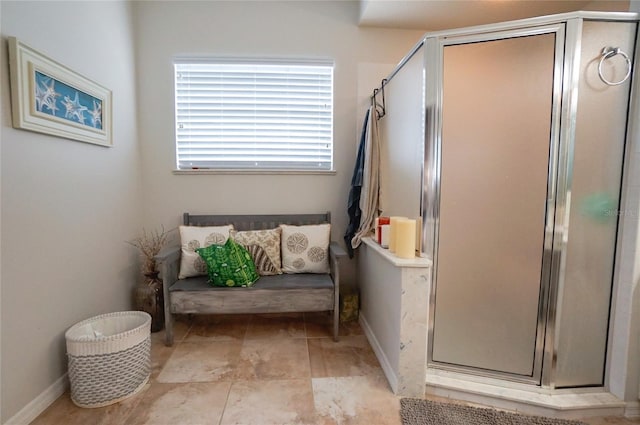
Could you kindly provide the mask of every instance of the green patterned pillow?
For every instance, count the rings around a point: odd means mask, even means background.
[[[210,283],[215,286],[232,287],[247,287],[253,285],[259,278],[255,265],[249,253],[231,238],[229,238],[224,245],[211,245],[207,247],[195,249],[205,262],[207,266],[207,271]]]

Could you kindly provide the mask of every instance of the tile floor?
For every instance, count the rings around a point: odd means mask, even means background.
[[[78,408],[72,402],[68,393],[63,395],[31,424],[100,425],[254,424],[259,425],[286,424],[389,424],[400,425],[399,399],[392,394],[374,353],[356,322],[340,326],[341,340],[335,344],[330,337],[330,317],[323,313],[305,314],[227,316],[200,316],[176,322],[174,347],[164,347],[164,332],[152,333],[152,372],[150,383],[138,394],[114,405],[95,409]],[[623,425],[640,423],[622,418],[591,418],[584,421],[592,425]]]

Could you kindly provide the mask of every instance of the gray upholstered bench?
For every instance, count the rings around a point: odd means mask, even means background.
[[[165,345],[173,345],[173,314],[239,314],[328,311],[333,312],[333,339],[338,340],[339,303],[339,263],[347,257],[346,252],[335,242],[331,242],[329,249],[330,274],[283,274],[271,276],[263,276],[249,288],[238,287],[230,288],[214,287],[208,284],[206,276],[191,277],[184,279],[178,279],[181,251],[180,246],[166,248],[156,257],[163,285],[165,320]],[[330,212],[320,214],[268,215],[192,215],[185,212],[183,222],[187,226],[215,226],[232,224],[236,230],[258,230],[276,228],[281,224],[302,225],[330,223]]]

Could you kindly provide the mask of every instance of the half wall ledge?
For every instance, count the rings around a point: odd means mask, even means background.
[[[361,301],[360,323],[382,367],[386,377],[394,393],[401,396],[421,397],[425,394],[427,347],[428,295],[430,291],[431,260],[427,258],[401,259],[382,248],[370,238],[364,238],[357,257],[358,277]]]

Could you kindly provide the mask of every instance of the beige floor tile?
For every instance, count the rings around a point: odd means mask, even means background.
[[[340,338],[338,343],[329,338],[308,339],[309,353],[312,378],[329,377],[352,376],[375,375],[379,374],[381,370],[379,363],[365,336],[348,336]]]
[[[215,383],[161,384],[157,383],[150,388],[126,421],[126,425],[189,425],[218,424],[222,416],[231,384],[230,382],[217,382]]]
[[[361,327],[358,321],[349,321],[351,322],[341,323],[340,326],[340,335],[348,336],[357,335],[364,335],[364,332]]]
[[[283,424],[295,425],[300,424],[317,424],[314,409],[314,404],[310,379],[298,379],[296,380],[247,381],[237,381],[232,385],[222,420],[221,425],[241,424],[246,425],[260,425]]]
[[[280,340],[262,339],[252,340],[246,339],[242,345],[236,378],[245,380],[264,379],[285,379],[310,378],[310,372],[308,352],[306,339],[289,338]]]
[[[97,425],[118,425],[126,423],[126,419],[141,401],[145,393],[152,386],[148,385],[136,394],[118,403],[99,408],[82,408],[75,405],[72,401],[69,393],[66,393],[57,400],[31,423],[31,425],[84,425],[88,424]]]
[[[306,334],[308,338],[312,338],[333,337],[333,329],[332,312],[314,312],[312,313],[304,313],[304,317],[306,330]],[[339,335],[344,336],[363,335],[362,329],[357,321],[350,321],[352,322],[340,323],[339,326]]]
[[[306,334],[308,338],[328,337],[332,337],[333,333],[333,329],[332,312],[315,312],[311,313],[304,313],[304,318]]]
[[[191,342],[200,341],[213,341],[240,340],[244,339],[250,321],[250,317],[245,315],[205,315],[195,319],[186,337],[185,341]]]
[[[188,331],[191,326],[191,322],[187,316],[183,315],[177,315],[174,321],[173,329],[174,335],[174,344],[181,342],[185,337],[187,335]],[[158,332],[151,333],[151,338],[154,343],[156,341],[164,343],[165,337],[165,331],[164,329]]]
[[[176,347],[157,378],[158,382],[167,383],[228,381],[234,378],[238,368],[238,362],[242,345],[242,341],[222,341],[218,342],[183,342]]]
[[[174,350],[186,337],[190,333],[190,329],[194,323],[201,323],[185,315],[176,315],[177,320],[174,323],[174,345],[170,347],[165,346],[165,330],[157,332],[151,334],[151,362],[152,370],[151,379],[155,381]],[[244,320],[248,320],[246,316]]]
[[[259,314],[252,317],[247,330],[246,339],[263,339],[286,338],[305,338],[304,319],[302,313],[287,313],[285,314]]]
[[[152,381],[156,380],[163,367],[166,363],[175,349],[176,345],[171,347],[167,347],[164,343],[164,339],[152,339],[151,344],[151,375],[150,380]]]
[[[151,354],[152,372],[150,383],[139,393],[119,403],[102,408],[92,409],[79,408],[73,404],[68,393],[59,398],[32,423],[36,425],[128,425],[221,424],[344,424],[348,425],[399,424],[399,400],[392,393],[377,360],[356,321],[340,327],[341,339],[337,344],[331,338],[331,316],[323,313],[244,316],[179,316],[175,324],[175,346],[164,347],[164,331],[153,333]],[[608,418],[582,418],[588,425],[640,425],[640,419]],[[244,325],[245,337],[240,337]]]
[[[380,425],[400,425],[401,421],[399,413],[399,398],[392,393],[383,377],[352,376],[348,377],[313,378],[312,383],[315,409],[318,416],[318,424],[361,425],[375,424]]]

